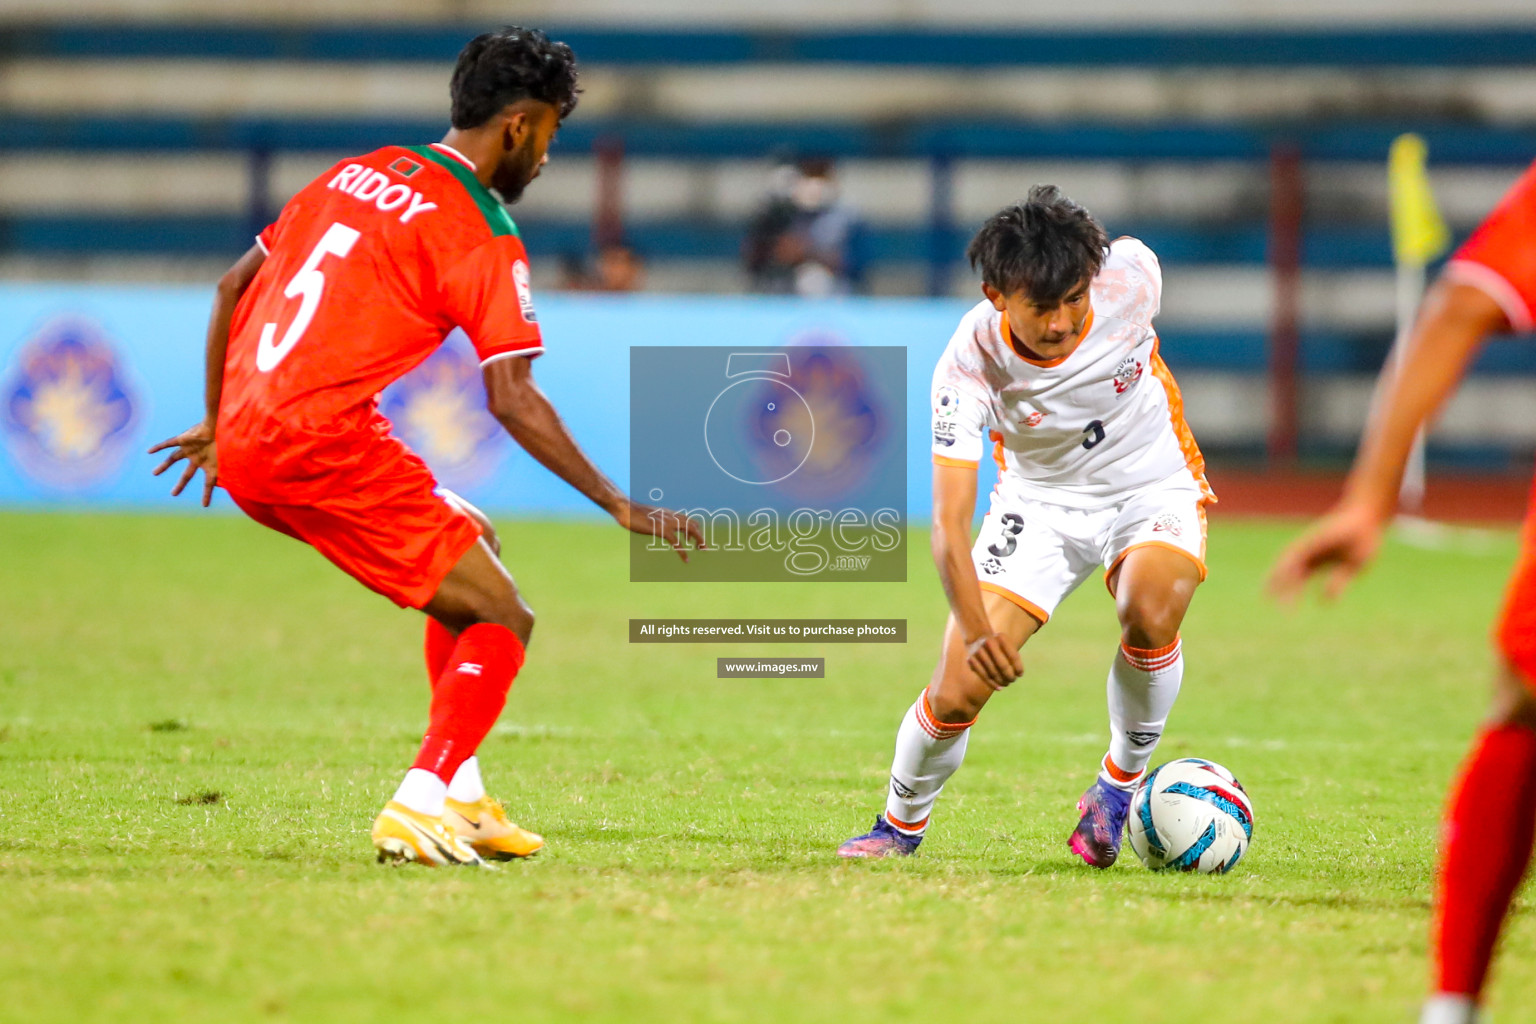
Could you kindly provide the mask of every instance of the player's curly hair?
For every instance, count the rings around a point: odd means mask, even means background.
[[[474,37],[460,52],[450,83],[452,126],[458,129],[476,128],[487,123],[508,104],[528,98],[556,106],[563,120],[576,106],[579,92],[577,68],[573,51],[563,42],[552,41],[540,30],[509,26]]]
[[[1062,194],[1053,184],[1032,186],[1025,201],[1007,207],[990,217],[970,242],[966,255],[973,269],[979,270],[985,283],[1006,295],[1025,293],[1032,301],[1045,305],[1057,304],[1086,279],[1095,275],[1103,265],[1108,241],[1105,230],[1087,210]]]

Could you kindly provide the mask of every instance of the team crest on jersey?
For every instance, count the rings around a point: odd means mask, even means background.
[[[1144,370],[1144,365],[1133,356],[1127,356],[1117,367],[1113,376],[1113,385],[1117,396],[1123,394],[1142,377]]]
[[[125,365],[100,329],[83,320],[61,320],[45,325],[37,336],[20,348],[5,383],[0,388],[0,418],[9,450],[26,473],[49,486],[69,490],[91,486],[123,467],[138,418],[140,405],[127,379]]]
[[[1182,535],[1182,523],[1177,515],[1170,513],[1165,513],[1156,520],[1153,527],[1153,532],[1167,532],[1178,538]]]
[[[1037,410],[1029,413],[1022,419],[1021,424],[1024,427],[1032,428],[1040,425],[1049,413],[1043,411]]]
[[[537,318],[532,299],[530,270],[527,263],[522,260],[516,260],[513,265],[511,272],[518,299],[521,315],[528,323],[537,323]]]
[[[395,433],[423,458],[443,484],[454,489],[470,487],[485,480],[505,453],[505,433],[488,411],[479,362],[462,332],[456,330],[434,354],[382,393],[381,409],[393,424]]]

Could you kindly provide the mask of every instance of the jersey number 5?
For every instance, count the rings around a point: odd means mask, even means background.
[[[302,297],[299,309],[280,342],[273,344],[278,324],[270,321],[264,325],[257,347],[256,366],[262,372],[269,372],[277,367],[301,339],[314,317],[325,287],[325,278],[319,266],[327,255],[347,256],[360,236],[360,231],[339,223],[333,223],[325,232],[300,269],[285,286],[284,295],[288,298]]]

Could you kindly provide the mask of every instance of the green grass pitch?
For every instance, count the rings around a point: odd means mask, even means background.
[[[1484,707],[1490,663],[1485,637],[1516,543],[1507,533],[1483,553],[1430,552],[1396,543],[1343,604],[1281,613],[1258,594],[1263,571],[1294,526],[1214,520],[1211,571],[1184,630],[1189,673],[1159,758],[1206,755],[1233,768],[1257,804],[1256,841],[1231,877],[1159,876],[1143,870],[1131,854],[1106,874],[1072,863],[1064,841],[1105,742],[1104,677],[1116,636],[1111,604],[1097,580],[1084,587],[1025,651],[1027,674],[987,710],[917,859],[891,864],[839,864],[834,845],[869,825],[881,804],[895,725],[930,673],[945,606],[917,531],[905,585],[629,585],[622,533],[602,524],[502,523],[507,561],[540,616],[527,666],[482,753],[490,788],[550,844],[539,858],[489,873],[376,866],[366,829],[413,753],[427,706],[418,617],[363,591],[303,547],[235,517],[3,514],[0,531],[0,1021],[365,1021],[423,1019],[550,1021],[1190,1021],[1205,1012],[1261,1021],[1407,1022],[1423,989],[1430,878],[1444,788]],[[908,645],[626,645],[629,616],[905,616]],[[1522,1021],[1536,1004],[1536,927],[1517,912],[1492,991],[1499,1020]],[[826,654],[825,680],[716,680],[714,659],[723,654]]]

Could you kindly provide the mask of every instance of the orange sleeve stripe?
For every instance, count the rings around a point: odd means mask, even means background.
[[[979,461],[959,459],[935,454],[932,456],[934,465],[961,468],[968,468],[974,470],[979,467]]]
[[[980,589],[986,592],[994,593],[1007,599],[1033,617],[1043,625],[1049,621],[1050,615],[1038,606],[1024,598],[994,583],[987,581],[979,581]]]
[[[1207,480],[1205,472],[1205,461],[1184,416],[1184,405],[1181,392],[1170,370],[1160,356],[1160,340],[1155,340],[1151,360],[1151,368],[1154,376],[1164,387],[1167,397],[1172,425],[1188,467],[1198,483],[1207,501],[1214,503],[1217,499]]]

